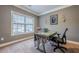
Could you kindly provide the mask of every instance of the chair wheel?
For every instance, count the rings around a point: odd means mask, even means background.
[[[56,49],[60,49],[64,54],[66,52],[63,50],[67,50],[67,48],[63,47],[56,47],[52,50],[55,52],[56,52]]]
[[[62,49],[67,50],[67,48],[63,47],[61,47]]]
[[[57,47],[55,47],[54,50],[55,53],[57,48]]]

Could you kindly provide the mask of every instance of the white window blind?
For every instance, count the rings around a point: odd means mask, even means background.
[[[31,16],[21,15],[13,13],[12,14],[12,31],[13,35],[19,34],[23,33],[21,34],[25,33],[29,33],[34,32],[34,17]]]

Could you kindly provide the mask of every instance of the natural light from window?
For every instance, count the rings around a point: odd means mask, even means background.
[[[12,34],[15,35],[26,33],[29,33],[34,32],[34,17],[30,16],[23,15],[12,13]]]

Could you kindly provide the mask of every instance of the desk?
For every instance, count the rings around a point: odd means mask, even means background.
[[[48,40],[55,35],[56,35],[57,32],[37,32],[39,33],[35,33],[34,36],[35,41],[37,41],[37,49],[40,50],[39,46],[40,44],[40,39],[42,42],[43,50],[41,50],[41,51],[46,53],[45,44],[47,41]]]

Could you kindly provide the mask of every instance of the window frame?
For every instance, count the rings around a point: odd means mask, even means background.
[[[12,11],[11,12],[11,36],[22,35],[23,34],[27,34],[34,33],[34,23],[35,19],[34,21],[35,18],[32,16],[23,14],[18,12]],[[24,27],[24,32],[23,33],[15,34],[13,32],[13,14],[14,14],[26,17],[29,16],[27,17],[32,17],[33,19],[33,31],[31,32],[26,32],[25,29],[27,27]]]

